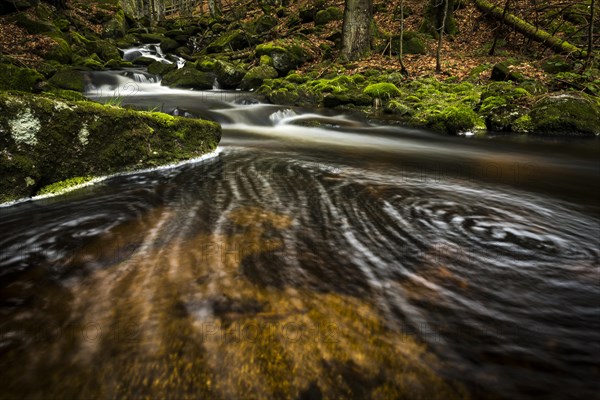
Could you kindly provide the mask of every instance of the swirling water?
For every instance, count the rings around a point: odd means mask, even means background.
[[[152,92],[150,84],[125,102],[216,119],[225,126],[219,153],[210,159],[169,169],[115,177],[68,194],[0,209],[0,267],[2,372],[6,396],[158,396],[234,398],[247,397],[420,397],[531,398],[594,398],[600,390],[600,224],[598,202],[598,142],[447,138],[425,132],[371,124],[354,117],[260,104],[242,93],[171,91]],[[276,326],[263,342],[230,334],[238,323]],[[293,341],[278,330],[292,325],[311,338]]]

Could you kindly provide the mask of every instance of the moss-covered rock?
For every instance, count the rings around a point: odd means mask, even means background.
[[[116,45],[113,41],[107,40],[98,40],[94,41],[88,41],[86,47],[90,53],[94,53],[98,55],[102,61],[106,62],[113,59],[120,59],[121,55]]]
[[[271,66],[266,64],[262,64],[258,66],[251,68],[244,76],[242,80],[240,85],[243,90],[251,90],[259,88],[266,79],[272,79],[278,77],[278,72]]]
[[[542,135],[563,135],[592,136],[600,134],[600,105],[587,96],[574,92],[565,93],[548,96],[537,102],[534,106],[529,115],[531,119],[531,132]]]
[[[403,34],[402,50],[404,54],[426,54],[427,50],[427,47],[423,38],[422,35],[417,32],[408,31]],[[392,38],[392,46],[391,51],[393,55],[398,55],[400,50],[400,35],[394,35]]]
[[[20,68],[10,64],[4,64],[0,63],[0,69],[3,73],[0,73],[0,90],[38,91],[40,90],[40,85],[44,80],[44,76],[35,70],[27,68]]]
[[[220,53],[226,51],[235,51],[243,49],[249,46],[248,37],[241,30],[238,29],[230,31],[224,33],[218,38],[207,46],[206,51],[208,53]]]
[[[453,135],[474,131],[482,131],[486,129],[485,124],[481,117],[476,114],[470,107],[458,105],[459,106],[450,106],[441,112],[436,114],[432,114],[427,122],[430,128]]]
[[[112,19],[105,24],[103,29],[102,36],[105,38],[121,38],[126,35],[128,26],[126,20],[123,10],[119,10]]]
[[[510,63],[504,62],[498,63],[492,68],[491,76],[491,80],[496,81],[504,81],[511,80],[509,81],[519,82],[524,80],[524,76],[517,72],[511,71],[510,67]]]
[[[267,32],[273,28],[278,25],[278,20],[274,17],[270,15],[263,15],[254,22],[251,27],[256,33],[263,33]]]
[[[285,76],[288,72],[297,68],[305,62],[311,59],[310,54],[298,43],[288,43],[280,41],[275,41],[258,45],[255,50],[256,57],[260,57],[266,55],[272,58],[273,62],[273,67],[279,72],[280,76]]]
[[[67,68],[57,72],[49,79],[49,83],[56,87],[63,89],[70,90],[78,92],[83,92],[85,88],[84,76],[80,71],[74,68]]]
[[[330,7],[326,9],[318,11],[315,15],[314,18],[315,25],[324,25],[332,21],[337,20],[341,20],[343,17],[343,11],[336,7]]]
[[[185,67],[168,73],[164,76],[161,85],[177,88],[188,88],[200,90],[205,90],[212,89],[214,81],[214,75],[197,70],[194,66],[186,66]]]
[[[16,25],[26,30],[30,34],[36,34],[52,32],[56,32],[58,31],[57,27],[48,20],[43,20],[36,17],[28,13],[19,13],[16,18]]]
[[[173,63],[165,63],[158,61],[154,62],[148,66],[148,71],[150,74],[163,76],[170,72],[177,70],[177,66]]]
[[[47,60],[52,60],[57,61],[63,64],[69,64],[72,62],[72,58],[73,54],[70,45],[63,39],[59,37],[53,37],[54,45],[49,48],[49,49],[44,51],[42,55]]]
[[[135,65],[144,66],[148,66],[152,64],[157,60],[151,57],[142,56],[134,59],[132,62]]]
[[[218,82],[222,88],[227,89],[234,89],[238,87],[242,81],[246,73],[243,69],[238,66],[237,65],[220,60],[216,61],[214,71],[216,75]]]
[[[215,123],[194,119],[179,118],[160,113],[141,112],[84,101],[76,102],[59,100],[50,97],[21,93],[0,92],[0,156],[0,203],[32,195],[44,186],[78,176],[96,176],[169,163],[196,157],[215,149],[220,139],[220,127]]]
[[[387,99],[398,96],[402,94],[400,90],[392,83],[385,82],[369,84],[362,92],[374,98]]]

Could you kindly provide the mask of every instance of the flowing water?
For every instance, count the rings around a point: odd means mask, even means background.
[[[600,230],[598,141],[447,137],[416,130],[371,123],[357,117],[261,104],[248,93],[219,91],[197,92],[170,89],[117,72],[94,75],[96,96],[119,90],[126,103],[179,115],[201,116],[221,122],[224,136],[218,152],[211,157],[173,168],[118,176],[62,196],[0,208],[0,313],[2,397],[23,396],[30,398],[142,397],[281,398],[503,398],[593,399],[600,393]]]

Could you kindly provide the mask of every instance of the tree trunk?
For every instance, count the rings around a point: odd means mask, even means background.
[[[587,68],[591,66],[592,56],[593,52],[594,36],[594,29],[595,7],[595,0],[591,0],[590,21],[589,20],[588,33],[587,54],[587,58],[585,67]]]
[[[345,4],[342,39],[342,57],[348,60],[355,60],[368,53],[371,49],[371,34],[372,12],[372,0],[345,0]]]
[[[399,59],[401,70],[401,74],[408,76],[409,75],[408,71],[405,66],[403,58],[403,51],[404,29],[404,0],[401,0],[400,9],[401,16],[400,27],[400,32],[399,55]],[[390,46],[391,48],[391,43]]]
[[[577,47],[547,32],[532,25],[510,13],[506,13],[503,18],[503,9],[485,0],[474,0],[477,7],[487,15],[500,20],[520,33],[547,46],[555,51],[559,53],[571,53],[578,56],[585,56],[586,53]]]
[[[436,54],[436,73],[441,73],[441,50],[443,42],[443,37],[446,25],[446,20],[448,15],[449,7],[449,0],[442,0],[444,3],[444,9],[441,22],[439,26],[438,40],[438,44]]]
[[[456,23],[454,15],[455,0],[447,0],[447,5],[445,0],[430,0],[425,10],[425,14],[423,22],[420,28],[420,32],[428,33],[437,38],[439,34],[442,23],[444,28],[442,33],[453,35],[457,32]]]

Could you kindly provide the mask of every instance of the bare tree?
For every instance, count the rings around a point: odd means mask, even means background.
[[[401,18],[400,25],[400,32],[399,55],[399,60],[401,69],[401,73],[405,75],[408,75],[408,71],[405,66],[403,59],[403,51],[404,29],[404,0],[401,0],[400,7]]]
[[[436,73],[441,73],[441,50],[443,42],[443,37],[446,25],[446,20],[448,13],[448,0],[440,0],[444,2],[444,10],[440,28],[439,29],[438,40],[438,44],[436,54]]]

